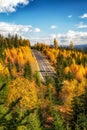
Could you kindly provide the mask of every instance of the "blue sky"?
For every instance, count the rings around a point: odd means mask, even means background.
[[[32,44],[35,42],[39,42],[38,41],[47,43],[48,44],[52,43],[55,36],[58,40],[60,42],[58,43],[63,45],[68,44],[72,41],[75,43],[73,44],[86,44],[87,38],[87,0],[0,0],[0,33],[1,33],[6,36],[7,36],[8,33],[21,35],[25,38],[29,38]]]

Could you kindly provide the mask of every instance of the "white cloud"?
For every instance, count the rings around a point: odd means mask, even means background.
[[[72,15],[69,15],[68,18],[72,18]]]
[[[55,25],[51,25],[50,29],[51,28],[52,29],[56,29],[58,27]]]
[[[87,44],[87,32],[75,31],[69,30],[67,34],[68,38],[68,39],[72,40],[75,44]]]
[[[54,43],[53,42],[55,37],[58,41],[59,45],[70,45],[70,41],[74,41],[72,42],[76,45],[83,44],[87,44],[87,32],[82,32],[70,30],[64,34],[59,33],[61,34],[51,34],[48,36],[35,37],[31,37],[30,40],[32,44],[37,43],[37,42],[49,44],[53,45]]]
[[[82,22],[78,23],[80,24],[75,25],[76,27],[80,29],[87,28],[87,24],[85,24]]]
[[[87,18],[87,13],[84,14],[80,16],[79,17],[83,19],[86,18]]]
[[[87,44],[87,32],[84,32],[80,31],[82,32],[78,31],[68,30],[65,34],[59,33],[61,34],[50,34],[50,36],[46,37],[45,36],[34,38],[36,37],[31,38],[30,40],[33,44],[38,42],[42,43],[51,44],[53,45],[54,43],[53,42],[55,37],[58,41],[59,45],[70,45],[70,41],[71,41],[76,45],[83,44]]]
[[[34,31],[32,30],[32,26],[30,25],[20,25],[8,23],[4,22],[0,22],[0,34],[4,34],[2,35],[7,36],[9,32],[11,34],[16,34],[16,33],[20,35],[26,34],[26,33]]]
[[[73,40],[74,44],[87,44],[87,32],[82,32],[70,30],[66,33],[64,34],[55,34],[55,35],[59,42],[59,44],[64,45],[69,45],[71,40],[72,42]],[[53,40],[52,34],[51,37]]]
[[[39,28],[35,28],[34,32],[38,32],[37,33],[41,31]]]
[[[22,4],[22,5],[26,5],[32,0],[0,0],[0,13],[6,12],[5,13],[11,12],[15,12],[16,11],[16,7],[17,7]]]
[[[33,37],[31,36],[36,35],[37,32],[40,32],[40,29],[39,28],[35,28],[31,26],[33,25],[25,25],[10,23],[4,22],[0,22],[0,34],[5,35],[3,36],[7,36],[10,32],[11,35],[18,34],[18,35],[26,38]]]
[[[76,31],[70,30],[64,34],[51,34],[50,36],[46,36],[45,38],[45,36],[41,36],[40,39],[38,35],[37,35],[37,31],[38,32],[42,31],[38,28],[39,27],[35,28],[30,25],[21,25],[9,23],[4,22],[0,22],[0,34],[4,34],[2,35],[7,36],[9,32],[12,36],[13,35],[16,33],[20,36],[21,34],[21,36],[26,38],[26,37],[28,38],[34,43],[39,41],[42,42],[49,44],[53,44],[53,39],[56,38],[58,39],[59,43],[59,44],[64,45],[69,45],[71,40],[72,42],[73,40],[74,44],[87,44],[87,31],[85,32],[80,31]],[[36,40],[35,38],[36,36]],[[37,37],[38,36],[38,39]]]

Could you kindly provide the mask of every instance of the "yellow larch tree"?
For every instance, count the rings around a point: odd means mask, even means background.
[[[25,109],[32,109],[36,107],[37,107],[38,98],[37,97],[37,91],[36,84],[34,82],[30,82],[30,81],[24,78],[18,78],[14,80],[8,85],[9,89],[7,99],[7,105],[8,105],[12,102],[21,97],[21,99],[19,103],[18,105],[17,103],[18,107]]]

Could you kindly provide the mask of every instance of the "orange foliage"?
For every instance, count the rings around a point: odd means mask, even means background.
[[[34,62],[34,60],[31,50],[28,46],[24,46],[19,48],[5,49],[6,57],[5,63],[7,64],[9,61],[13,64],[16,62],[18,62],[18,64],[24,65],[25,63],[29,61],[30,62]]]

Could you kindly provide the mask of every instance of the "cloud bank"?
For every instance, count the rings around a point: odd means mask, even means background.
[[[70,30],[68,31],[64,34],[52,34],[48,36],[37,37],[35,38],[36,37],[31,37],[30,40],[32,44],[39,42],[42,43],[49,44],[53,45],[54,43],[53,42],[55,37],[58,41],[59,45],[70,45],[71,40],[75,45],[86,44],[87,44],[87,32],[82,32]]]
[[[24,4],[24,6],[28,4],[31,0],[0,0],[0,13],[16,12],[14,11],[16,11],[16,7],[20,6],[21,4],[23,6]]]
[[[76,31],[70,30],[65,34],[52,34],[51,36],[52,40],[55,36],[58,40],[59,42],[59,44],[64,45],[69,45],[71,40],[72,42],[73,40],[74,44],[87,44],[87,32]]]
[[[20,35],[24,37],[28,36],[33,33],[37,33],[41,31],[40,30],[39,28],[35,28],[31,26],[33,25],[28,25],[14,24],[15,23],[11,24],[13,23],[0,22],[0,34],[3,34],[1,35],[6,36],[10,33],[12,35],[16,34]]]
[[[71,40],[72,41],[73,41],[74,44],[87,44],[87,31],[83,32],[84,31],[76,31],[70,30],[63,34],[61,33],[57,34],[53,33],[55,34],[50,34],[47,36],[39,36],[41,31],[40,28],[36,27],[34,27],[31,25],[25,25],[10,23],[4,22],[0,22],[0,34],[5,35],[3,36],[7,36],[10,32],[11,35],[18,34],[18,35],[23,37],[25,38],[29,38],[32,44],[36,43],[37,42],[41,42],[49,44],[53,44],[53,39],[56,38],[57,38],[60,45],[69,45]],[[79,23],[77,27],[79,28],[83,28],[83,24],[84,25],[83,23]],[[86,28],[86,24],[84,27],[85,28]]]

